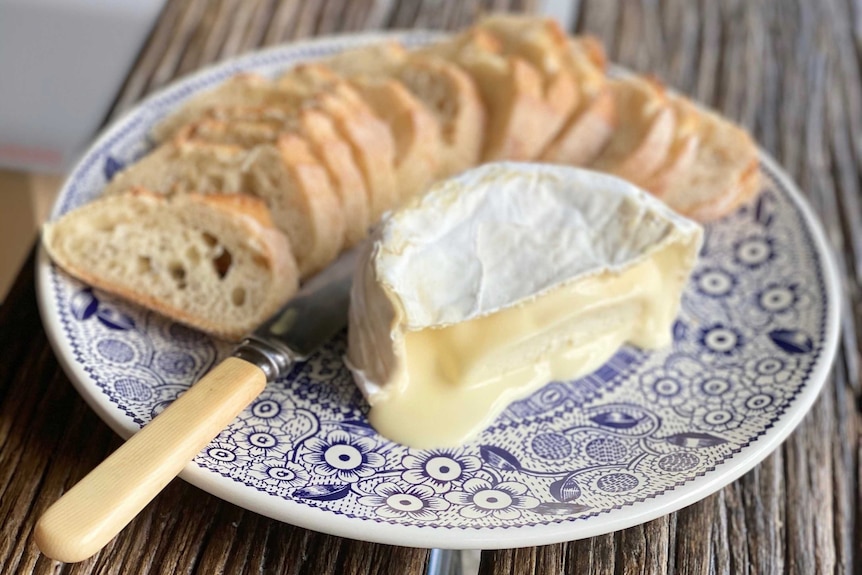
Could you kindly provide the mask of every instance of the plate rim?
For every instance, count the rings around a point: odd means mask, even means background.
[[[771,454],[796,428],[811,408],[828,378],[839,344],[842,285],[835,258],[821,223],[798,186],[770,154],[758,146],[761,161],[779,185],[783,186],[808,229],[814,249],[822,268],[824,293],[827,297],[823,329],[823,350],[799,393],[773,426],[733,456],[719,463],[726,471],[712,472],[649,499],[603,515],[600,521],[561,521],[538,525],[482,527],[400,525],[347,516],[257,491],[191,462],[179,475],[182,479],[215,496],[249,510],[286,523],[333,535],[372,542],[421,548],[476,549],[498,549],[550,544],[596,536],[641,524],[675,511],[701,500],[739,478]],[[90,144],[70,171],[52,208],[49,220],[57,217],[75,175],[81,171],[95,149],[102,147],[141,111],[213,75],[247,69],[251,62],[268,57],[286,58],[288,53],[339,44],[344,47],[383,40],[429,38],[440,37],[446,33],[417,30],[331,35],[267,48],[209,65],[189,75],[178,78],[136,104],[109,125]],[[73,357],[72,346],[62,335],[58,310],[51,291],[51,262],[40,242],[36,268],[37,299],[40,316],[54,354],[80,396],[113,431],[126,439],[140,428],[117,405],[111,402]]]

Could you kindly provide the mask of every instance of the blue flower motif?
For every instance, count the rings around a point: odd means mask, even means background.
[[[374,450],[376,443],[368,437],[354,437],[342,430],[337,430],[329,433],[324,440],[316,436],[306,441],[305,446],[311,451],[302,456],[304,461],[314,466],[314,473],[325,476],[335,476],[346,482],[355,482],[362,478],[373,475],[376,469],[382,467],[385,462],[385,458]]]
[[[293,446],[289,435],[276,428],[261,426],[253,426],[244,428],[237,434],[238,442],[245,446],[254,457],[269,456],[287,453]]]
[[[690,401],[690,387],[682,384],[689,379],[678,370],[667,366],[652,369],[642,374],[639,380],[641,390],[650,403],[655,403],[666,406],[680,406]]]
[[[791,356],[782,357],[774,356],[768,357],[754,358],[746,362],[744,369],[747,377],[751,380],[754,385],[768,387],[780,387],[789,383],[797,369],[798,363],[796,359]]]
[[[438,512],[448,509],[451,505],[444,499],[436,495],[434,490],[426,485],[401,486],[388,482],[377,484],[374,490],[375,495],[362,496],[357,500],[360,504],[374,508],[375,514],[388,519],[398,519],[407,517],[419,521],[438,520]]]
[[[742,333],[735,328],[720,323],[716,323],[701,329],[698,336],[698,342],[709,352],[715,355],[726,356],[732,356],[742,348],[745,342]]]
[[[478,457],[464,454],[463,450],[448,449],[444,450],[421,451],[418,455],[409,454],[403,458],[402,463],[407,469],[402,474],[402,478],[410,484],[424,484],[430,486],[436,493],[444,493],[452,489],[453,484],[459,484],[469,477],[476,471],[481,468],[482,463]]]
[[[697,271],[692,278],[692,282],[699,293],[707,297],[714,298],[721,298],[726,296],[733,290],[737,283],[736,277],[721,268],[709,267]]]
[[[527,487],[520,483],[509,481],[494,484],[482,478],[471,478],[464,483],[464,490],[446,493],[444,497],[450,502],[463,506],[458,510],[461,516],[472,519],[477,519],[490,516],[503,520],[512,520],[520,517],[523,510],[527,510],[537,506],[540,502],[537,498],[527,495]]]
[[[771,391],[763,390],[754,390],[740,395],[734,403],[735,409],[742,413],[772,413],[776,411],[782,402],[777,394]]]
[[[249,469],[249,479],[267,489],[278,490],[306,485],[309,479],[309,474],[302,466],[282,458],[269,458],[252,463]]]
[[[706,369],[694,376],[692,383],[692,388],[698,404],[715,406],[727,403],[735,397],[738,391],[744,387],[745,379],[737,369]]]
[[[809,293],[797,283],[787,281],[779,283],[773,282],[768,284],[752,295],[751,316],[748,321],[754,325],[762,326],[774,322],[787,326],[796,325],[801,311],[811,306],[811,298]]]
[[[274,391],[265,391],[240,415],[246,426],[281,427],[286,423],[294,421],[296,414],[296,409],[293,401]]]
[[[727,431],[739,427],[743,420],[743,414],[738,410],[721,407],[717,408],[706,406],[700,406],[694,409],[693,418],[695,425],[702,429],[708,429],[718,431]]]
[[[775,258],[774,245],[774,241],[772,238],[759,236],[750,236],[738,241],[734,245],[734,260],[739,264],[750,269],[757,269]]]
[[[769,313],[780,313],[793,307],[799,299],[797,284],[785,285],[771,283],[757,293],[756,305],[763,311]]]
[[[220,436],[205,448],[203,452],[196,457],[195,461],[208,468],[217,470],[222,473],[226,473],[230,476],[234,477],[243,475],[245,469],[253,459],[247,450]]]

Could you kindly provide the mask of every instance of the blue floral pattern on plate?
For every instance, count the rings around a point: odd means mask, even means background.
[[[520,540],[509,528],[572,524],[571,530],[549,532],[546,542],[580,536],[577,525],[591,522],[590,534],[622,526],[618,517],[628,507],[672,495],[683,486],[725,475],[714,489],[739,474],[733,463],[768,433],[789,426],[801,393],[819,388],[837,336],[833,272],[803,207],[768,158],[764,164],[764,188],[755,203],[708,227],[699,264],[684,296],[671,348],[649,354],[627,346],[595,373],[575,381],[558,381],[513,404],[473,442],[457,449],[417,450],[395,444],[378,435],[366,421],[367,407],[341,360],[347,342],[343,334],[264,393],[196,457],[193,465],[199,485],[216,480],[218,494],[241,501],[255,493],[267,495],[265,513],[290,521],[296,513],[307,526],[332,531],[396,543],[474,547],[513,546]],[[119,426],[143,426],[231,350],[225,344],[76,282],[43,261],[42,303],[49,311],[48,331],[83,395],[102,407],[99,414]],[[258,53],[204,72],[145,102],[99,140],[72,174],[55,209],[55,217],[95,197],[108,178],[147,149],[147,130],[183,99],[243,68],[267,73],[368,39],[341,38]],[[404,539],[392,531],[373,531],[378,523],[422,528],[422,539]],[[457,541],[433,533],[461,529]],[[417,44],[427,38],[420,33],[404,37]],[[665,512],[683,505],[666,503]]]

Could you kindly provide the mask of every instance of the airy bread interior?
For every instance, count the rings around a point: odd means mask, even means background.
[[[239,339],[277,310],[298,288],[298,270],[286,237],[274,227],[262,202],[251,197],[186,194],[168,198],[138,188],[122,194],[107,196],[71,212],[57,222],[46,224],[43,233],[43,244],[53,259],[71,274],[92,285],[158,311],[184,323],[228,339]]]

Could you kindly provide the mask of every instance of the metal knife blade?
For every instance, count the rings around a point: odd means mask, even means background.
[[[346,326],[352,278],[364,242],[344,253],[333,263],[306,283],[291,300],[238,346],[233,355],[259,366],[266,373],[268,382],[286,374],[293,363],[305,360],[314,351]]]

